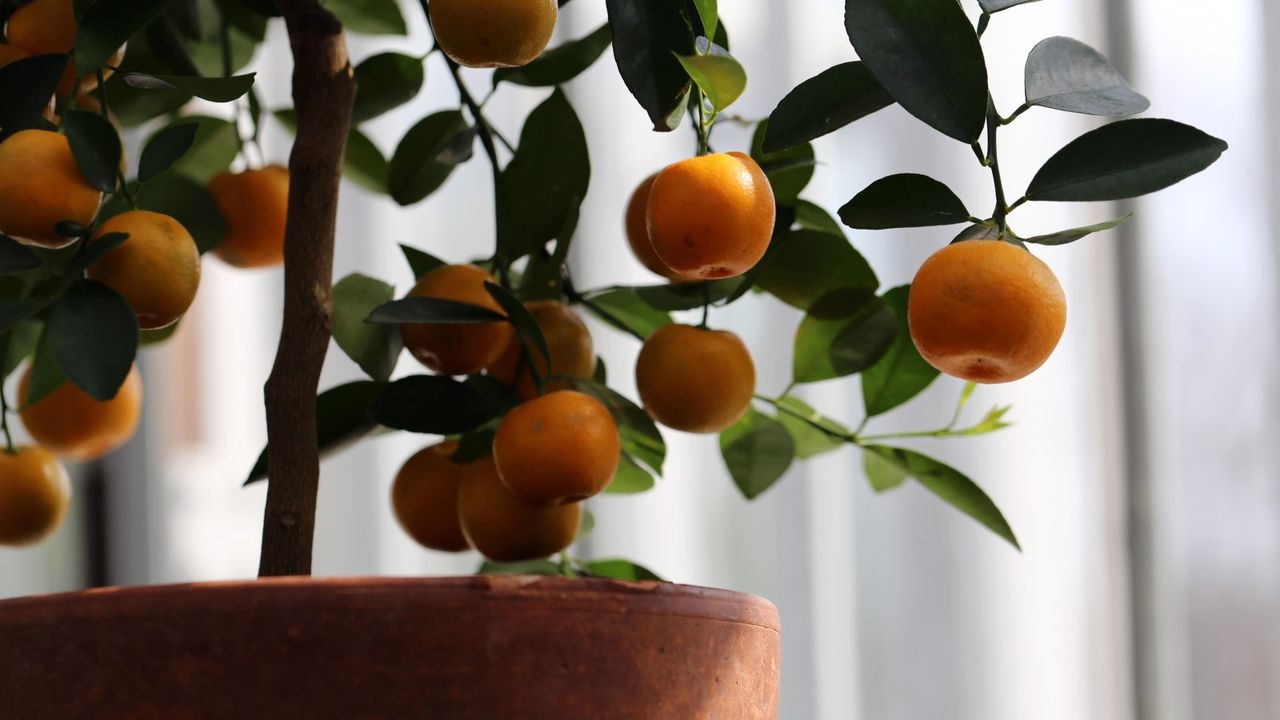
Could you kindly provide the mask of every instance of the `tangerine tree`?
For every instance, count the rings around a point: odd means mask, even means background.
[[[202,252],[240,268],[284,264],[285,316],[275,364],[265,389],[269,441],[247,482],[269,480],[261,574],[308,573],[320,458],[382,428],[430,436],[394,479],[391,509],[411,538],[436,551],[478,550],[493,562],[484,569],[655,577],[632,562],[575,560],[565,551],[590,521],[582,502],[598,493],[640,493],[654,487],[668,457],[663,430],[716,435],[731,479],[749,500],[766,492],[797,462],[850,445],[862,453],[867,479],[878,492],[916,481],[1017,547],[1015,532],[991,499],[964,473],[897,443],[909,437],[969,437],[1001,429],[1007,408],[996,407],[969,426],[958,423],[977,383],[1008,382],[1032,373],[1052,353],[1065,327],[1067,299],[1051,270],[1029,250],[1068,244],[1128,219],[1024,238],[1009,221],[1026,202],[1112,202],[1162,189],[1210,166],[1227,145],[1173,119],[1134,118],[1150,105],[1097,51],[1074,39],[1051,36],[1025,59],[1025,95],[1008,115],[989,87],[982,35],[999,14],[1031,0],[979,0],[974,12],[954,0],[845,0],[849,59],[799,84],[756,126],[750,148],[721,147],[718,129],[748,83],[715,0],[606,0],[607,24],[548,48],[565,0],[437,0],[403,8],[394,0],[4,0],[5,40],[0,53],[0,327],[6,376],[26,363],[18,407],[39,448],[16,448],[8,435],[9,406],[0,392],[8,454],[0,458],[0,542],[27,542],[45,534],[66,508],[66,476],[48,452],[79,460],[107,452],[133,432],[141,390],[133,362],[140,346],[163,341],[197,293]],[[447,260],[406,245],[404,274],[387,280],[356,274],[331,282],[339,176],[407,206],[422,202],[469,161],[488,165],[495,199],[495,237]],[[833,213],[804,197],[817,163],[812,141],[895,104],[990,169],[994,203],[981,214],[940,181],[910,172],[877,179]],[[579,237],[577,221],[593,175],[584,128],[571,101],[573,79],[610,51],[620,77],[657,133],[692,127],[688,158],[653,171],[632,193],[615,237]],[[1052,153],[1021,194],[1008,192],[1000,169],[999,132],[1035,108],[1114,118]],[[795,331],[791,377],[764,393],[748,345],[713,321],[713,311],[741,302],[780,302],[804,313]],[[911,284],[886,288],[845,232],[954,225]],[[458,100],[416,121],[388,153],[363,133],[363,123],[410,102],[425,83],[424,63],[439,53]],[[953,419],[937,430],[874,436],[867,425],[916,397],[943,372],[966,381]],[[265,108],[244,67],[280,15],[294,50],[293,107]],[[574,241],[628,248],[656,277],[644,286],[579,287],[568,259]],[[583,314],[638,342],[637,401],[612,389]],[[405,34],[405,11],[423,13],[433,41],[413,55],[388,51],[350,61],[343,33]],[[798,397],[796,388],[859,376],[864,413],[855,423],[824,416]],[[513,141],[484,115],[488,97],[514,85],[545,90]],[[316,393],[331,339],[368,377]],[[269,164],[258,144],[268,121],[297,132],[288,168]],[[120,127],[147,135],[136,169],[123,163]],[[195,113],[193,99],[229,105],[219,114]],[[394,375],[406,348],[416,371]]]

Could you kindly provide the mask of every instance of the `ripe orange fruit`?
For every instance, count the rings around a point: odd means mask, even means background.
[[[763,171],[753,159],[740,152],[712,154],[683,160],[669,166],[658,174],[650,191],[646,214],[648,233],[655,254],[674,276],[697,280],[727,278],[741,275],[759,262],[769,246],[775,220],[775,200],[771,186]]]
[[[611,482],[618,468],[621,449],[618,427],[608,409],[593,397],[576,391],[562,390],[545,395],[518,406],[509,412],[499,426],[494,439],[493,454],[499,476],[512,495],[523,503],[538,506],[573,503],[596,495]]]
[[[73,241],[57,234],[55,228],[59,222],[66,220],[89,226],[98,207],[102,194],[88,184],[75,161],[67,137],[50,131],[32,129],[17,132],[0,143],[0,231],[17,239],[48,248],[62,247]]]
[[[427,368],[444,375],[467,375],[476,373],[494,363],[512,341],[514,330],[509,322],[496,322],[459,324],[443,323],[420,323],[403,325],[401,329],[405,347]],[[410,293],[409,297],[427,297],[445,299],[483,307],[505,315],[501,308],[484,287],[484,282],[496,282],[493,276],[480,268],[469,265],[446,265],[434,269],[423,275]]]
[[[129,237],[107,253],[88,269],[88,277],[113,289],[125,298],[136,312],[141,329],[155,329],[165,327],[177,321],[189,308],[198,289],[201,271],[200,257],[195,241],[182,225],[170,216],[148,211],[134,210],[119,214],[102,223],[94,240],[110,233],[127,233]]]
[[[537,396],[538,392],[529,364],[535,363],[540,376],[545,380],[554,376],[567,376],[589,380],[594,371],[596,362],[593,340],[585,324],[575,311],[563,302],[542,300],[529,302],[525,305],[535,319],[547,342],[550,358],[550,368],[540,354],[527,355],[519,336],[514,336],[501,357],[486,370],[490,375],[508,385],[516,386],[521,400],[529,400]],[[568,388],[568,383],[562,380],[545,383],[544,392]],[[519,374],[518,387],[516,379],[517,370]]]
[[[37,446],[19,446],[14,454],[0,450],[0,545],[27,545],[41,540],[58,527],[66,513],[71,497],[71,488],[67,472],[48,450]]]
[[[924,359],[942,372],[971,382],[1000,383],[1021,379],[1041,366],[1054,350],[1066,326],[1066,300],[1061,286],[1049,266],[1024,249],[1000,240],[973,240],[951,244],[931,256],[920,268],[912,284],[908,304],[908,319],[911,337]]]
[[[511,67],[526,65],[537,57],[547,46],[554,30],[558,14],[558,0],[435,0],[430,7],[431,25],[440,46],[448,56],[460,65],[476,68]]]
[[[105,402],[94,399],[68,380],[32,406],[26,404],[33,370],[29,366],[21,379],[19,388],[20,416],[28,432],[35,441],[55,453],[79,461],[85,461],[100,458],[128,441],[136,429],[142,410],[142,384],[139,372],[134,365],[114,398]]]
[[[456,442],[447,441],[423,449],[409,458],[397,473],[392,488],[392,507],[397,520],[406,533],[424,547],[447,552],[460,552],[470,547],[462,531],[457,512],[458,489],[463,479],[477,463],[455,463],[450,459],[459,446]]]
[[[519,502],[501,482],[491,458],[476,461],[475,471],[467,474],[459,488],[458,513],[464,533],[472,546],[489,559],[498,562],[514,562],[545,557],[565,549],[573,542],[581,522],[582,503],[541,507],[533,507]]]
[[[628,242],[636,258],[648,269],[656,274],[673,280],[676,276],[674,272],[663,263],[654,250],[648,231],[646,215],[651,189],[657,177],[656,173],[641,182],[630,197],[625,214],[625,230]]]
[[[708,330],[685,325],[668,324],[655,331],[643,345],[636,364],[637,389],[645,409],[653,419],[673,429],[694,433],[718,433],[736,423],[750,407],[755,389],[755,368],[748,349],[738,337],[731,332]]]
[[[7,42],[31,55],[67,53],[74,48],[78,33],[73,0],[34,0],[14,10],[6,28]],[[77,83],[76,67],[70,62],[56,90],[59,96],[69,96]],[[96,71],[90,71],[79,79],[81,91],[89,91],[97,86]],[[120,48],[106,63],[117,67],[122,62],[124,49]],[[109,76],[112,70],[103,67],[104,77]]]
[[[289,173],[285,167],[273,165],[257,170],[250,170],[237,173],[223,172],[211,179],[207,186],[227,222],[227,232],[223,241],[213,252],[224,261],[236,267],[251,268],[279,265],[283,262],[289,187]]]

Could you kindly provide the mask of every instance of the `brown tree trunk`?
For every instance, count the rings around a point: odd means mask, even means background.
[[[289,34],[294,61],[293,91],[298,127],[290,159],[289,209],[285,243],[285,288],[283,322],[276,358],[265,388],[268,441],[268,485],[259,576],[310,574],[319,470],[316,423],[316,391],[332,331],[332,274],[339,182],[356,87],[341,23],[315,0],[278,0]]]

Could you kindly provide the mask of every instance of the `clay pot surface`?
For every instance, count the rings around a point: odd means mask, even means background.
[[[769,601],[741,593],[660,583],[525,576],[485,576],[469,578],[415,579],[381,578],[331,579],[285,578],[242,582],[102,589],[0,602],[0,718],[163,720],[269,718],[279,720],[430,718],[444,720],[771,720],[776,717],[780,650],[779,614]]]

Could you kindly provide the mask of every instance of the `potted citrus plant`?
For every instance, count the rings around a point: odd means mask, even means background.
[[[774,717],[777,703],[780,621],[769,602],[737,593],[672,585],[627,559],[578,559],[568,549],[588,523],[583,502],[599,493],[639,493],[653,486],[666,460],[665,431],[716,435],[729,476],[748,500],[770,489],[793,463],[849,445],[863,453],[868,481],[881,492],[914,480],[1017,547],[1012,526],[975,481],[898,442],[914,436],[967,437],[1000,430],[1006,407],[960,423],[976,384],[1015,381],[1038,369],[1065,331],[1067,299],[1052,272],[1029,248],[1068,244],[1128,219],[1023,238],[1009,219],[1027,201],[1114,201],[1158,190],[1209,167],[1226,148],[1221,140],[1169,119],[1110,121],[1053,153],[1020,196],[1005,189],[999,131],[1036,107],[1117,118],[1143,113],[1149,105],[1094,49],[1066,37],[1047,38],[1027,58],[1025,98],[1006,116],[989,88],[981,35],[1000,13],[1030,0],[980,0],[976,21],[955,0],[845,0],[850,59],[798,85],[757,128],[750,148],[721,148],[714,130],[748,83],[714,0],[608,0],[606,25],[548,49],[563,1],[544,0],[421,0],[434,40],[417,55],[383,52],[352,63],[343,32],[404,33],[403,9],[393,0],[36,0],[1,3],[6,41],[0,48],[0,318],[6,375],[26,364],[15,409],[35,443],[17,447],[9,434],[10,403],[1,391],[0,543],[33,543],[56,527],[71,498],[61,461],[99,458],[127,439],[138,421],[142,388],[134,363],[139,347],[166,339],[197,295],[203,252],[239,268],[283,265],[285,305],[279,348],[264,394],[269,440],[247,482],[269,482],[257,582],[101,590],[0,602],[0,712],[13,717],[220,717],[251,712],[270,717]],[[478,551],[488,559],[477,578],[309,580],[320,459],[381,429],[430,436],[397,474],[390,505],[407,534],[434,552]],[[610,50],[620,77],[658,133],[693,127],[690,155],[640,182],[620,223],[636,259],[656,274],[651,285],[579,287],[568,259],[575,232],[593,170],[583,126],[564,87]],[[471,160],[492,170],[497,236],[468,256],[445,260],[406,246],[403,278],[332,277],[338,192],[343,175],[406,206],[422,201]],[[995,206],[982,214],[936,179],[908,172],[876,180],[833,213],[803,198],[816,163],[811,141],[896,103],[990,170]],[[791,382],[777,395],[760,390],[750,349],[730,329],[715,327],[713,310],[738,302],[782,302],[805,313],[796,331]],[[843,230],[962,225],[905,286],[885,288]],[[360,125],[413,99],[424,84],[424,62],[439,53],[458,101],[417,121],[386,158]],[[282,17],[293,47],[293,107],[265,110],[244,67],[274,17]],[[943,373],[965,381],[955,417],[938,429],[876,436],[867,424],[914,398]],[[548,89],[514,141],[495,129],[467,81],[474,68],[491,69],[492,93],[511,85]],[[640,342],[634,400],[610,388],[584,313]],[[857,424],[822,415],[793,394],[798,386],[860,375],[865,414]],[[297,133],[287,168],[267,163],[257,141],[264,122],[279,122]],[[331,339],[368,378],[317,392]],[[119,124],[148,130],[136,169],[123,163]],[[231,104],[229,119],[190,114],[192,99]],[[403,354],[422,367],[393,379]]]

